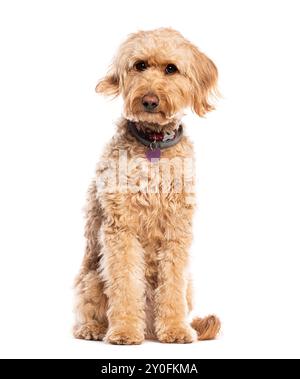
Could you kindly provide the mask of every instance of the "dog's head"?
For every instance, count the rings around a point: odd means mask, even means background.
[[[124,97],[124,116],[133,121],[138,121],[163,125],[180,118],[185,108],[190,107],[200,116],[213,109],[209,99],[216,88],[217,76],[217,69],[212,61],[179,33],[171,29],[158,29],[153,31],[139,32],[131,35],[121,46],[108,73],[96,86],[96,91],[108,95],[116,96],[120,94]]]

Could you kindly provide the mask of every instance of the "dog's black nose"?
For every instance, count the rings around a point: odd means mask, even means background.
[[[155,109],[159,104],[159,99],[156,95],[152,94],[148,94],[143,97],[142,102],[143,105],[146,110],[151,111]]]

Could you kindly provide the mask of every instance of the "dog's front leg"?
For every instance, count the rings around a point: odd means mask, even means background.
[[[165,343],[190,343],[197,339],[196,333],[190,326],[187,321],[188,308],[186,298],[187,281],[186,272],[188,256],[188,243],[185,244],[184,237],[179,241],[165,241],[159,254],[158,277],[158,286],[155,295],[155,327],[158,340]]]
[[[139,344],[144,340],[145,326],[145,296],[144,255],[142,247],[134,235],[125,227],[117,227],[104,225],[102,232],[103,258],[101,261],[102,274],[105,282],[105,291],[108,298],[108,310],[107,314],[109,323],[109,327],[104,341],[114,344]]]

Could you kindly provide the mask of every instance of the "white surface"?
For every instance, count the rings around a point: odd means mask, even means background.
[[[299,1],[280,1],[152,1],[148,5],[141,1],[28,1],[0,2],[0,125],[1,129],[0,148],[1,183],[0,212],[1,233],[0,252],[1,325],[0,356],[5,357],[175,358],[202,357],[299,357],[300,317],[299,298],[300,159],[299,74]],[[137,347],[118,347],[72,339],[70,332],[72,324],[72,281],[79,268],[84,249],[82,208],[87,187],[103,145],[114,132],[112,123],[120,114],[120,101],[110,102],[100,98],[94,92],[95,83],[104,73],[118,45],[131,31],[169,25],[179,30],[196,44],[216,62],[220,72],[220,88],[224,98],[219,102],[218,109],[202,120],[191,114],[185,120],[197,151],[197,169],[199,182],[198,205],[193,250],[193,266],[198,314],[214,312],[223,320],[223,334],[218,341],[185,345],[164,345],[149,342]]]

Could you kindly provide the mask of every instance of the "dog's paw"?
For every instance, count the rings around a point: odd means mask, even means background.
[[[123,327],[124,328],[113,328],[109,329],[105,337],[104,341],[111,344],[124,345],[136,345],[141,344],[144,340],[144,334],[140,332],[136,331],[130,331],[130,330]]]
[[[167,327],[157,333],[157,337],[160,342],[165,343],[191,343],[197,340],[197,335],[196,331],[189,326],[190,325],[180,324],[180,325]]]
[[[87,324],[76,325],[73,330],[73,334],[75,338],[79,339],[92,340],[103,340],[104,337],[107,329],[103,324],[97,323],[85,323]]]

